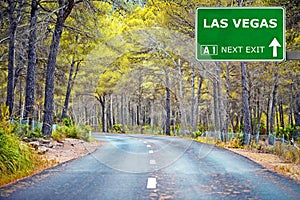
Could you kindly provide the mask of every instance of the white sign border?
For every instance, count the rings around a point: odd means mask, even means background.
[[[195,24],[195,46],[196,50],[195,53],[195,57],[197,61],[212,62],[238,62],[282,62],[286,61],[286,34],[285,36],[286,28],[286,18],[285,7],[199,7],[196,9]],[[251,9],[281,9],[283,14],[282,18],[283,20],[282,25],[283,23],[283,49],[282,47],[283,54],[283,58],[277,59],[198,59],[197,57],[198,51],[198,42],[197,44],[198,38],[198,30],[197,26],[198,18],[198,10],[202,9],[200,10],[207,9],[211,10],[222,9],[238,9],[242,10]]]

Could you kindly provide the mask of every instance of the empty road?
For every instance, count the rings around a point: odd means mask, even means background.
[[[105,143],[96,151],[86,156],[46,170],[41,173],[0,189],[0,199],[31,199],[71,200],[92,199],[110,200],[117,199],[127,200],[156,199],[262,199],[300,199],[300,185],[292,180],[272,172],[245,158],[230,151],[213,146],[196,142],[181,138],[160,136],[115,134],[93,134],[94,138],[101,140]]]

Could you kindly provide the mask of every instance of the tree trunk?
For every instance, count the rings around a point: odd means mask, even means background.
[[[258,89],[258,109],[257,113],[258,111],[257,118],[258,116],[257,125],[256,134],[260,133],[261,126],[261,122],[263,110],[265,103],[265,95],[266,89],[265,84],[264,82],[264,87],[262,95],[262,98],[260,98],[260,92]],[[260,103],[260,99],[262,99],[262,103]]]
[[[300,119],[300,93],[298,92],[295,97],[295,106],[294,115],[295,123],[295,127],[299,129],[296,129],[296,138],[300,137],[299,136]]]
[[[280,127],[284,128],[285,127],[284,120],[284,116],[283,105],[282,98],[280,95],[279,100],[279,115],[280,123]]]
[[[56,56],[57,58],[59,44],[63,29],[64,23],[64,22],[71,12],[74,6],[74,0],[70,0],[62,1],[64,0],[59,0],[59,4],[60,8],[58,14],[52,39],[52,41],[50,47],[50,51],[47,63],[46,80],[45,91],[44,114],[43,126],[42,129],[43,135],[51,136],[52,132],[53,119],[54,111],[54,77],[56,62]]]
[[[36,53],[37,30],[38,12],[38,1],[36,0],[32,0],[31,7],[31,12],[30,31],[29,40],[28,59],[28,63],[26,80],[25,101],[25,108],[24,112],[25,118],[30,117],[30,122],[33,117],[34,112],[35,96],[35,86],[36,82],[35,78],[36,60],[37,60]]]
[[[77,72],[78,72],[80,61],[78,62],[74,60],[73,60],[70,66],[69,76],[67,88],[64,104],[63,110],[62,113],[60,120],[61,121],[66,117],[68,109],[69,102],[72,88],[74,81],[76,77]],[[74,78],[73,76],[75,63],[77,62],[76,68],[75,72],[76,71]]]
[[[14,91],[15,89],[18,84],[18,80],[22,78],[20,77],[22,70],[24,66],[25,60],[24,61],[26,50],[26,45],[24,40],[23,40],[19,51],[19,55],[17,57],[17,61],[16,59],[17,65],[15,69],[14,76]]]
[[[192,81],[191,79],[192,83],[192,93],[191,102],[192,100],[191,107],[191,119],[192,131],[195,132],[197,128],[197,122],[195,118],[195,108],[196,110],[195,103],[195,68],[193,64],[192,67]]]
[[[113,96],[114,95],[110,94],[110,108],[109,112],[110,110],[109,119],[109,128],[112,129],[114,122],[114,113],[113,100]]]
[[[269,121],[270,117],[270,109],[269,108],[271,95],[269,95],[268,102],[267,101],[267,106],[266,121],[266,131],[269,136],[270,130],[270,124],[269,123],[270,119]]]
[[[84,116],[85,114],[84,120],[85,118],[84,123],[86,125],[88,125],[89,121],[88,110],[86,104],[84,107]]]
[[[128,114],[129,120],[128,118],[129,123],[129,127],[131,128],[129,128],[131,132],[133,131],[134,115],[133,110],[130,99],[129,98],[128,105]]]
[[[42,131],[44,136],[45,135],[51,136],[52,132],[52,128],[54,111],[54,75],[55,71],[56,59],[58,51],[59,43],[61,36],[64,22],[62,18],[58,17],[57,20],[54,33],[53,35],[52,42],[50,47],[50,51],[47,64],[46,80],[45,91],[44,113],[44,118]]]
[[[106,112],[106,98],[105,98],[106,96],[104,95],[102,96],[96,97],[97,99],[100,103],[101,105],[102,115],[101,119],[102,117],[102,132],[105,132],[103,133],[107,132],[107,122],[106,118],[107,120],[106,115],[107,117]]]
[[[219,116],[219,115],[218,108],[219,110],[218,101],[217,85],[216,81],[213,81],[213,100],[214,122],[214,131],[220,131]]]
[[[225,77],[226,81],[226,91],[225,98],[226,106],[225,104],[226,110],[226,114],[225,118],[224,131],[227,132],[228,132],[229,123],[230,119],[230,111],[229,100],[230,84],[230,77],[229,66],[227,63],[226,68],[226,73]]]
[[[154,127],[155,129],[154,124],[154,119],[155,121],[154,114],[154,99],[151,99],[151,108],[150,112],[151,120],[151,132],[154,133]]]
[[[170,114],[171,110],[170,105],[170,92],[169,75],[169,69],[170,68],[166,67],[165,72],[166,89],[166,125],[165,123],[166,129],[165,128],[166,135],[170,135]]]
[[[143,78],[142,73],[139,73],[138,81],[139,86],[138,91],[138,107],[137,111],[138,115],[137,119],[140,130],[140,134],[143,134],[143,128],[144,124],[143,121],[144,123],[143,119],[144,117],[143,110],[143,104],[142,100],[143,96],[143,86],[142,88]],[[139,69],[139,72],[141,72],[141,69]]]
[[[294,123],[293,118],[293,109],[294,111],[293,106],[293,84],[291,84],[290,87],[289,102],[290,106],[289,104],[289,122],[292,127]]]
[[[249,103],[249,99],[248,94],[249,94],[247,90],[248,83],[247,82],[247,69],[244,62],[241,62],[242,80],[242,98],[243,106],[244,130],[244,143],[245,143],[247,135],[252,133],[251,120]],[[243,0],[238,0],[238,6],[242,8]]]
[[[224,125],[223,120],[224,122],[223,109],[223,99],[222,94],[221,73],[221,68],[220,63],[217,63],[217,71],[216,69],[217,77],[217,91],[218,95],[217,93],[218,105],[218,111],[219,119],[220,131],[224,131]],[[223,137],[222,140],[223,142]]]
[[[198,85],[197,94],[195,101],[195,107],[194,112],[195,110],[194,117],[195,115],[194,124],[195,127],[194,128],[196,132],[198,123],[199,108],[200,98],[203,80],[203,78],[204,77],[200,76],[198,81]]]
[[[257,132],[258,123],[259,109],[260,105],[259,100],[259,95],[260,93],[258,88],[255,92],[254,100],[254,104],[255,104],[253,107],[253,118],[252,116],[253,122],[253,134],[256,134]]]
[[[16,2],[13,0],[8,0],[9,21],[9,37],[8,58],[8,67],[7,88],[7,95],[6,104],[9,108],[9,112],[11,116],[13,114],[14,98],[14,92],[15,72],[14,68],[15,62],[15,44],[17,25],[20,19],[22,10],[23,2],[22,0],[18,0],[18,2]],[[17,16],[15,16],[15,11],[17,10]],[[18,8],[17,9],[17,4],[18,4]]]
[[[274,128],[275,116],[276,100],[277,91],[278,85],[278,73],[275,74],[275,79],[272,92],[272,98],[270,102],[270,108],[269,106],[270,112],[270,123],[269,121],[270,129],[270,133],[274,133],[275,132]]]
[[[20,78],[19,83],[19,109],[18,114],[22,120],[23,117],[22,116],[22,99],[23,101],[22,93],[22,89],[23,91],[22,86],[22,81]]]
[[[179,101],[180,107],[180,118],[182,134],[186,135],[185,134],[186,130],[186,126],[185,109],[184,103],[183,88],[183,82],[181,66],[181,61],[179,57],[177,65],[178,69],[179,79],[179,95],[180,99],[179,97],[180,103]]]
[[[125,123],[124,108],[124,97],[125,95],[123,91],[121,94],[121,119],[122,129],[122,133],[125,133]]]
[[[251,121],[250,114],[248,91],[247,86],[248,86],[247,75],[247,70],[246,66],[244,62],[241,62],[242,81],[242,102],[244,125],[244,142],[245,144],[247,135],[252,133]]]

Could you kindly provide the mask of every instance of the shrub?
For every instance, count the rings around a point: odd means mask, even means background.
[[[229,143],[228,147],[233,148],[242,148],[243,146],[243,134],[236,134],[235,137],[233,137]]]
[[[77,128],[78,130],[78,134],[79,138],[86,141],[90,141],[91,139],[90,135],[91,127],[83,125],[79,125]]]
[[[63,137],[62,133],[58,131],[54,131],[53,133],[52,131],[52,136],[53,140],[57,140],[55,141],[63,139]]]
[[[91,128],[87,126],[83,125],[73,125],[69,127],[67,126],[59,126],[56,131],[52,133],[52,137],[55,141],[56,140],[64,138],[67,138],[82,139],[86,141],[88,141],[90,140],[90,136],[89,132],[91,131]]]
[[[280,128],[276,130],[276,137],[280,138],[284,135],[287,140],[288,138],[288,140],[295,136],[296,134],[296,127],[291,125],[286,126],[285,128],[281,127],[278,127]]]
[[[286,160],[286,161],[298,164],[300,163],[300,152],[299,150],[295,148],[291,145],[284,144],[284,147],[281,142],[277,142],[276,144],[275,151],[275,155],[276,153],[279,157],[280,156]]]
[[[41,160],[39,155],[35,153],[24,143],[19,141],[18,137],[13,134],[4,134],[4,130],[0,130],[0,185],[8,183],[12,181],[29,175],[33,173],[36,169],[40,169],[42,165],[47,167],[48,163]]]
[[[78,139],[80,138],[78,132],[77,127],[75,126],[70,126],[72,127],[68,127],[68,130],[67,137],[71,138]]]
[[[71,127],[72,124],[71,119],[67,118],[64,118],[63,121],[65,126],[70,127]]]
[[[192,134],[194,138],[196,138],[202,136],[203,132],[202,132],[199,130],[192,133]]]
[[[122,124],[114,124],[113,127],[114,132],[121,133],[122,131]]]
[[[5,105],[0,105],[0,185],[6,184],[10,182],[32,174],[35,170],[39,170],[50,165],[49,161],[42,160],[40,156],[36,153],[31,150],[27,145],[19,140],[19,135],[17,135],[17,131],[20,127],[19,124],[14,124],[9,121],[9,114],[8,109]],[[37,130],[34,132],[30,134],[41,135],[41,130]]]

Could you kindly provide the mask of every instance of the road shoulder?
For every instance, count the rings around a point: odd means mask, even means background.
[[[291,178],[297,182],[300,183],[300,165],[295,164],[293,163],[287,162],[283,159],[276,155],[268,153],[264,153],[256,152],[250,150],[233,148],[226,148],[229,150],[248,158],[253,161],[259,164],[265,168],[271,171],[276,172],[283,175]]]

